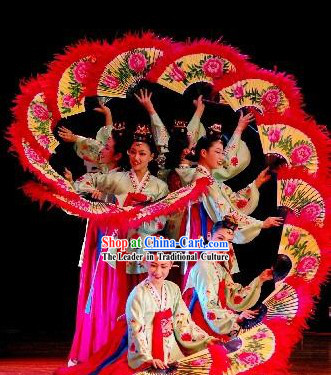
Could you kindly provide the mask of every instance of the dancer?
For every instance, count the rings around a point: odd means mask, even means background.
[[[247,286],[245,287],[233,281],[231,271],[233,260],[233,250],[232,243],[237,226],[231,217],[225,216],[223,220],[215,223],[212,229],[212,241],[228,241],[230,249],[229,253],[229,260],[223,262],[199,260],[190,271],[185,289],[186,299],[190,303],[190,308],[193,318],[200,327],[210,334],[214,335],[226,341],[236,332],[240,329],[239,324],[245,318],[254,318],[257,312],[249,309],[255,305],[259,298],[261,293],[261,287],[264,282],[273,278],[271,269],[266,269]],[[213,251],[210,253],[223,253]]]
[[[136,230],[127,230],[125,222],[120,223],[117,227],[111,226],[105,231],[100,231],[98,226],[85,241],[85,252],[95,259],[90,262],[95,265],[90,271],[89,281],[93,275],[88,296],[82,299],[82,303],[86,302],[84,308],[79,309],[80,317],[76,320],[80,322],[76,328],[74,341],[69,358],[76,363],[85,361],[103,345],[107,342],[111,331],[115,325],[117,317],[123,313],[126,299],[129,293],[136,284],[141,281],[146,269],[136,262],[109,262],[108,264],[101,259],[100,239],[102,235],[111,235],[118,238],[126,238],[143,237],[155,233],[162,229],[165,223],[165,218],[161,217],[149,223],[145,222]],[[80,185],[80,191],[94,192],[94,197],[107,201],[114,201],[121,206],[129,206],[145,202],[152,202],[167,195],[168,189],[166,184],[151,174],[149,170],[149,165],[154,159],[156,151],[149,128],[145,126],[138,126],[128,151],[131,168],[129,172],[113,172],[106,174],[93,174],[90,179],[91,185]],[[118,249],[111,249],[109,251],[115,253]]]

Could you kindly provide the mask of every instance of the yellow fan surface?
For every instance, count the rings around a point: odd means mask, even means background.
[[[312,221],[321,226],[322,226],[325,218],[325,202],[319,191],[302,179],[279,179],[277,182],[277,205],[286,207],[292,210],[297,215],[303,215],[308,220]]]
[[[110,62],[106,66],[99,80],[97,91],[98,96],[125,98],[128,91],[136,85],[148,73],[155,63],[163,54],[161,50],[154,48],[139,48],[119,54]]]
[[[262,125],[258,126],[259,133],[264,155],[271,154],[281,155],[286,161],[289,166],[301,166],[306,167],[309,173],[315,173],[318,169],[318,160],[316,148],[311,139],[301,131],[286,124],[273,124],[271,125]]]
[[[202,82],[213,83],[214,78],[219,78],[223,75],[236,70],[235,69],[234,65],[228,60],[216,55],[201,53],[193,54],[183,56],[167,66],[165,70],[158,79],[157,82],[163,86],[168,88],[173,91],[183,94],[188,87],[195,83]]]
[[[78,60],[70,65],[64,72],[59,82],[57,100],[58,109],[61,115],[61,117],[65,118],[79,113],[85,112],[84,102],[85,98],[83,95],[85,87],[84,82],[86,78],[92,62],[94,62],[94,58],[92,56],[88,56]]]
[[[38,154],[23,137],[22,140],[22,144],[25,155],[30,164],[44,176],[44,178],[53,182],[56,182],[57,185],[63,189],[69,192],[75,192],[75,191],[71,184],[53,169],[47,160]]]
[[[229,369],[222,374],[227,375],[235,375],[261,364],[270,359],[275,350],[275,338],[273,332],[264,324],[262,323],[248,330],[240,332],[238,336],[242,340],[242,345],[238,350],[228,354],[228,357],[231,363]]]
[[[289,224],[285,224],[283,228],[279,249],[278,253],[283,254],[289,257],[292,263],[292,267],[289,273],[284,280],[288,277],[293,276],[293,275],[302,277],[307,281],[312,280],[315,276],[319,266],[321,258],[320,249],[314,237],[307,231],[299,227]]]
[[[283,113],[289,106],[289,102],[283,91],[272,83],[261,79],[248,79],[240,81],[219,91],[222,103],[226,102],[228,104],[236,111],[244,107],[248,107],[252,106],[258,109],[262,114],[266,111],[273,110]]]
[[[134,374],[136,375],[152,375],[161,374],[165,373],[171,375],[189,375],[193,374],[200,375],[208,375],[212,364],[212,359],[208,349],[206,349],[191,355],[178,360],[177,364],[176,369],[164,372],[162,370],[150,369],[144,371],[140,371]]]
[[[51,126],[52,124],[52,113],[48,109],[44,99],[44,93],[38,93],[33,99],[29,105],[28,109],[27,118],[28,127],[31,132],[37,141],[43,148],[47,149],[50,153],[54,153],[55,150],[59,143],[55,138],[52,132]]]

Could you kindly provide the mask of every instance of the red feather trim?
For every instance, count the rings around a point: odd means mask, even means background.
[[[107,220],[108,225],[115,225],[120,227],[125,226],[132,216],[136,213],[137,209],[135,208],[128,212],[122,210],[118,207],[114,207],[114,211],[110,213],[101,214],[89,213],[79,208],[79,201],[80,197],[78,195],[78,198],[71,200],[71,204],[59,198],[57,194],[56,194],[46,186],[38,184],[32,181],[31,181],[23,185],[22,189],[24,192],[31,200],[39,202],[41,208],[44,203],[47,202],[51,203],[51,207],[56,206],[65,210],[74,215],[78,215],[82,218],[96,218],[100,219],[100,216],[105,216],[104,220]]]
[[[278,318],[267,320],[266,318],[263,322],[273,333],[275,337],[275,351],[270,359],[264,363],[242,373],[244,374],[251,375],[261,375],[270,374],[274,375],[279,374],[288,374],[288,360],[294,346],[301,338],[303,329],[307,328],[306,319],[312,314],[313,301],[308,292],[304,287],[296,290],[298,295],[299,305],[296,317],[289,323],[285,319]]]
[[[209,348],[208,349],[212,359],[212,364],[209,373],[211,375],[216,375],[221,374],[229,368],[230,362],[227,356],[227,351],[223,346],[219,345],[211,345],[207,347]]]
[[[166,206],[167,207],[162,206],[158,209],[145,216],[141,215],[143,208],[139,206],[133,208],[128,211],[125,211],[119,207],[114,206],[114,211],[109,213],[98,214],[86,212],[78,206],[81,198],[77,195],[70,197],[62,193],[61,196],[70,199],[72,199],[71,204],[60,199],[55,192],[46,186],[33,182],[28,182],[23,187],[23,192],[33,200],[38,201],[42,204],[46,201],[50,202],[52,204],[68,211],[72,214],[85,218],[94,218],[100,227],[106,227],[112,224],[123,229],[124,232],[132,228],[137,228],[145,222],[148,222],[160,216],[167,216],[182,209],[187,206],[188,202],[197,200],[200,195],[206,192],[210,182],[207,178],[201,178],[196,181],[196,186],[193,187],[189,194],[175,202],[174,204]]]
[[[318,125],[313,119],[303,115],[301,111],[291,110],[282,115],[278,113],[272,114],[266,114],[262,115],[257,112],[255,114],[257,125],[262,125],[283,124],[288,125],[301,131],[308,137],[311,139],[316,149],[319,162],[318,167],[318,174],[322,176],[330,176],[331,168],[329,163],[331,155],[331,140],[329,136],[330,135],[328,129],[323,125]]]
[[[325,200],[326,202],[329,197],[331,182],[329,179],[319,173],[315,175],[308,173],[306,169],[302,167],[294,167],[290,168],[286,166],[282,166],[277,171],[277,180],[284,179],[301,179],[309,184],[317,190]]]
[[[48,72],[43,77],[42,84],[43,90],[46,96],[47,103],[53,114],[55,120],[58,121],[61,117],[57,102],[59,83],[62,76],[66,69],[70,67],[75,62],[81,59],[92,55],[96,63],[102,58],[103,54],[110,48],[111,48],[107,42],[89,42],[86,40],[82,40],[73,46],[67,46],[63,54],[58,54],[54,56],[54,60],[48,66]],[[81,98],[86,96],[95,95],[89,91],[89,88],[87,82],[91,71],[89,71],[84,84],[83,93],[81,94]]]
[[[54,181],[48,178],[38,169],[31,164],[27,157],[26,157],[22,143],[22,137],[21,139],[20,129],[16,123],[12,124],[8,131],[8,138],[11,143],[10,151],[15,152],[24,170],[28,170],[36,176],[40,181],[53,188],[53,190],[69,199],[77,199],[78,195],[76,192],[71,192],[62,187]],[[32,151],[36,151],[32,148],[31,146]]]

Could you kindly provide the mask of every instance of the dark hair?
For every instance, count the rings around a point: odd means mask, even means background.
[[[128,139],[126,135],[113,129],[111,133],[112,138],[114,141],[114,153],[117,154],[121,154],[121,158],[118,161],[118,166],[124,169],[127,169],[128,163],[128,157],[127,153],[128,147]]]
[[[219,229],[224,228],[232,230],[233,232],[237,229],[238,225],[232,221],[232,219],[227,216],[224,216],[222,221],[218,221],[215,223],[214,224],[211,231],[211,236],[215,236],[214,235]]]
[[[165,168],[168,169],[173,169],[178,167],[180,163],[182,153],[184,149],[189,147],[189,140],[186,128],[183,132],[183,129],[174,128],[170,136],[168,143],[168,151],[166,155]]]
[[[202,149],[209,150],[215,142],[220,141],[224,144],[223,140],[223,136],[208,136],[210,137],[202,136],[198,141],[192,152],[186,156],[186,160],[187,159],[194,162],[198,162],[200,158],[200,154]]]

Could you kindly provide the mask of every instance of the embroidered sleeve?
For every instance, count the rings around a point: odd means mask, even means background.
[[[240,212],[246,215],[250,215],[256,208],[258,204],[259,200],[259,192],[254,182],[251,183],[243,189],[242,189],[237,192],[233,192],[231,188],[224,184],[224,190],[231,201],[234,207]]]
[[[151,345],[148,344],[148,339],[146,333],[146,327],[144,317],[143,299],[143,294],[139,289],[133,291],[129,297],[127,302],[126,309],[126,316],[128,328],[128,363],[131,368],[137,368],[146,362],[153,359],[151,351]]]
[[[174,316],[174,330],[177,341],[185,348],[190,350],[194,352],[199,351],[205,348],[211,338],[208,334],[195,324],[191,317],[191,315],[181,296],[179,288],[176,297],[177,301],[175,305]]]
[[[98,161],[99,154],[103,146],[102,143],[95,139],[82,137],[83,136],[78,136],[78,138],[74,145],[74,148],[78,156],[84,160],[94,163],[97,163]]]
[[[245,142],[241,140],[240,135],[234,134],[231,138],[226,147],[224,151],[225,157],[224,161],[224,165],[220,168],[213,171],[213,175],[217,181],[224,181],[229,179],[235,176],[245,169],[249,164],[251,160],[250,152]]]
[[[261,293],[261,287],[262,285],[260,281],[259,277],[255,278],[248,286],[244,287],[240,284],[233,282],[232,278],[228,275],[226,283],[226,296],[227,304],[232,310],[239,311],[243,311],[249,309],[255,305],[259,298]]]
[[[228,334],[233,330],[240,329],[236,322],[237,318],[237,314],[232,311],[225,306],[225,303],[221,301],[219,297],[225,291],[219,291],[219,286],[213,283],[213,279],[218,279],[214,272],[210,274],[209,268],[200,267],[197,271],[195,283],[195,287],[199,300],[203,314],[205,320],[211,329],[218,334]]]
[[[99,129],[96,135],[96,140],[102,144],[104,145],[106,144],[108,140],[111,135],[111,134],[113,127],[112,125],[106,125],[108,126],[104,126]]]
[[[200,117],[195,114],[194,114],[188,125],[187,130],[189,135],[190,134],[191,135],[193,144],[197,143],[197,142],[201,137],[206,135],[206,131],[203,125],[200,121]]]
[[[158,147],[163,148],[162,152],[163,151],[168,147],[169,135],[165,126],[160,118],[157,113],[154,113],[151,117],[151,122],[152,132],[154,139],[155,142]]]
[[[96,180],[97,173],[87,173],[77,179],[74,183],[74,187],[76,191],[80,194],[85,193],[90,193],[94,190],[96,189],[97,183],[97,178]]]

